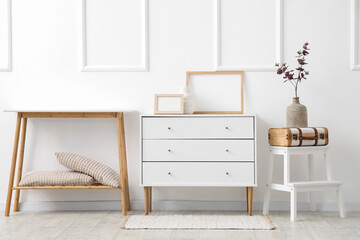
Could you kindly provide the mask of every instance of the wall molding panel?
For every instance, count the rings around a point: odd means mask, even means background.
[[[11,1],[13,0],[7,0],[7,11],[7,30],[5,31],[7,35],[7,66],[5,67],[1,67],[0,65],[0,72],[3,71],[12,71],[12,14]]]
[[[360,71],[360,64],[358,60],[359,58],[359,44],[360,46],[359,40],[360,42],[359,35],[359,17],[360,19],[359,12],[359,7],[360,1],[358,0],[351,0],[351,45],[350,49],[351,53],[351,69],[354,71]]]
[[[272,71],[276,69],[273,62],[268,65],[222,65],[221,56],[221,50],[222,52],[221,45],[221,0],[214,0],[214,61],[214,66],[215,70],[220,71],[238,70],[253,71]],[[283,0],[276,0],[276,17],[275,21],[276,27],[276,46],[273,47],[276,48],[276,59],[274,59],[274,62],[283,62]]]
[[[81,71],[88,72],[137,72],[148,71],[148,0],[141,0],[141,46],[140,46],[142,50],[141,55],[141,64],[137,65],[131,65],[133,64],[125,65],[107,65],[109,64],[103,65],[89,65],[87,57],[88,57],[87,48],[87,28],[86,30],[87,24],[86,19],[87,15],[86,8],[86,4],[87,0],[82,0],[82,18],[81,22],[82,34],[82,42],[81,40],[82,48],[82,67]]]

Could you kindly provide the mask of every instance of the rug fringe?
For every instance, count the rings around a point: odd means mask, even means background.
[[[264,214],[263,216],[266,221],[267,221],[271,228],[269,229],[272,230],[276,229],[276,228],[272,223],[270,219],[269,219],[267,215]]]

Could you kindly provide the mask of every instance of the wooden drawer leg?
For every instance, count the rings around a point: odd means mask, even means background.
[[[248,187],[246,187],[246,192],[247,206],[247,212],[249,212],[249,205],[248,196],[249,198],[248,193]]]
[[[247,211],[249,216],[253,215],[252,214],[252,209],[253,193],[253,187],[248,187],[246,188],[247,194]]]
[[[148,215],[149,211],[149,194],[150,190],[149,192],[149,187],[144,187],[144,193],[145,209],[145,215]]]
[[[149,195],[148,193],[149,197],[148,195],[149,199],[149,212],[153,211],[152,210],[152,187],[149,187]]]

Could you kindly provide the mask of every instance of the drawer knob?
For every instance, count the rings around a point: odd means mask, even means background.
[[[228,130],[229,130],[229,127],[226,126],[225,129]]]
[[[169,177],[171,174],[171,172],[168,172]]]
[[[229,175],[229,172],[226,172],[226,175]]]
[[[229,149],[226,149],[226,152],[229,152]]]
[[[171,130],[171,127],[169,125],[168,130]]]
[[[168,152],[171,152],[171,149],[168,149]]]

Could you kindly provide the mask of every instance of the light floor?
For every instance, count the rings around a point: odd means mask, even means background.
[[[299,239],[303,240],[312,239],[318,240],[323,239],[327,240],[338,239],[345,240],[349,239],[360,240],[360,212],[350,212],[345,220],[338,217],[338,212],[298,212],[298,221],[293,223],[289,219],[289,212],[270,212],[269,218],[275,226],[277,230],[257,230],[253,231],[247,230],[125,230],[120,228],[121,223],[125,220],[120,211],[104,211],[78,212],[71,211],[67,212],[24,212],[12,213],[11,217],[3,217],[3,212],[1,212],[0,223],[0,240],[11,239],[74,239],[78,240],[83,239],[101,239],[143,240],[147,239],[158,240],[164,239],[169,240],[181,239],[186,240],[196,239],[223,240],[262,239]],[[205,211],[203,212],[193,212],[197,214],[224,213],[220,211]],[[138,214],[143,213],[138,211],[134,211],[129,214]],[[261,214],[261,212],[256,212],[253,214]],[[166,212],[169,214],[177,212]],[[239,214],[246,214],[242,212]]]

